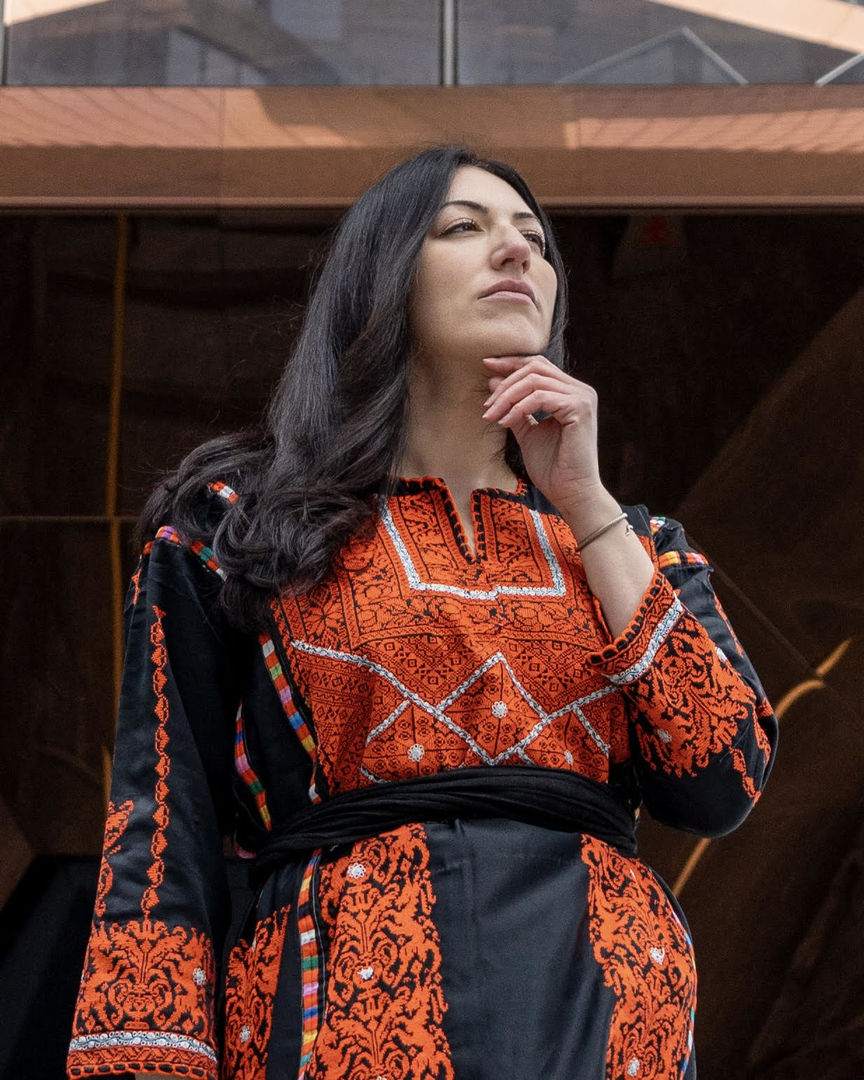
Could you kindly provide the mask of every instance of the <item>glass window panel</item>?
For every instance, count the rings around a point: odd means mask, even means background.
[[[6,750],[0,757],[0,792],[33,848],[41,853],[77,853],[98,851],[104,808],[103,750],[112,744],[114,722],[110,556],[109,530],[106,524],[4,522],[0,530],[3,618],[0,628],[0,695],[6,706],[0,714],[0,737]],[[87,495],[76,486],[72,494]]]
[[[775,33],[758,30],[644,0],[536,0],[461,0],[458,9],[459,82],[465,84],[540,84],[544,83],[611,84],[812,83],[850,57],[850,53]]]
[[[200,3],[167,5],[161,11],[146,0],[88,3],[77,0],[18,0],[6,7],[6,82],[11,85],[409,85],[438,84],[440,63],[440,13],[438,0],[204,0]]]
[[[846,60],[822,76],[819,81],[819,85],[829,85],[834,83],[851,84],[857,84],[864,83],[864,53],[859,53]]]
[[[329,219],[306,224],[295,215],[294,221],[268,223],[266,217],[247,223],[242,218],[215,220],[136,218],[130,253],[126,303],[124,403],[120,466],[121,513],[137,514],[155,480],[198,443],[218,433],[231,431],[256,420],[278,379],[292,345],[308,293],[309,269],[316,261]]]
[[[0,280],[4,297],[0,310],[0,338],[5,344],[0,385],[4,405],[0,431],[0,456],[3,466],[0,512],[7,514],[102,514],[105,504],[106,451],[112,356],[113,309],[112,298],[115,257],[115,223],[113,219],[0,217]]]

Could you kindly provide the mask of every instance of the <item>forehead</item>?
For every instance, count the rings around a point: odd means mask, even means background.
[[[483,169],[473,166],[461,166],[455,172],[445,201],[458,200],[473,201],[509,214],[523,212],[534,213],[516,190],[501,178]]]

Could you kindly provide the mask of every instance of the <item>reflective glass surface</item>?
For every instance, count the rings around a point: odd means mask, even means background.
[[[459,7],[459,82],[465,84],[682,84],[815,83],[856,54],[853,46],[846,50],[826,45],[826,39],[837,44],[837,36],[822,31],[818,18],[812,26],[794,22],[776,4],[753,0],[740,15],[762,28],[713,17],[657,0],[486,0],[461,0]],[[738,4],[704,3],[688,5],[703,10],[738,9]],[[849,71],[845,81],[858,81],[863,77],[860,68]],[[859,39],[849,32],[850,46]]]
[[[103,0],[94,4],[75,0],[7,0],[5,5],[6,67],[4,81],[10,85],[413,85],[438,83],[440,66],[440,15],[437,0],[184,0],[168,3],[163,0]]]

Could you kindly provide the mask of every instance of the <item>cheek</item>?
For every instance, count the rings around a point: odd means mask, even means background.
[[[454,291],[452,278],[440,268],[435,266],[425,266],[419,270],[412,291],[412,320],[418,328],[432,326],[453,309]]]
[[[443,327],[447,325],[446,315],[448,308],[446,302],[447,294],[434,267],[422,266],[418,269],[411,292],[409,307],[409,330],[414,346],[434,346],[437,342]]]
[[[544,309],[548,325],[551,327],[557,294],[557,278],[553,269],[550,265],[549,270],[549,274],[543,288],[544,302]]]

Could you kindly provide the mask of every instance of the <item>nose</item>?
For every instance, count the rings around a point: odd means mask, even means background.
[[[532,252],[531,244],[519,228],[509,222],[502,225],[499,232],[495,233],[495,241],[492,253],[492,264],[495,269],[504,268],[509,264],[520,266],[523,273],[527,271],[530,265]]]

